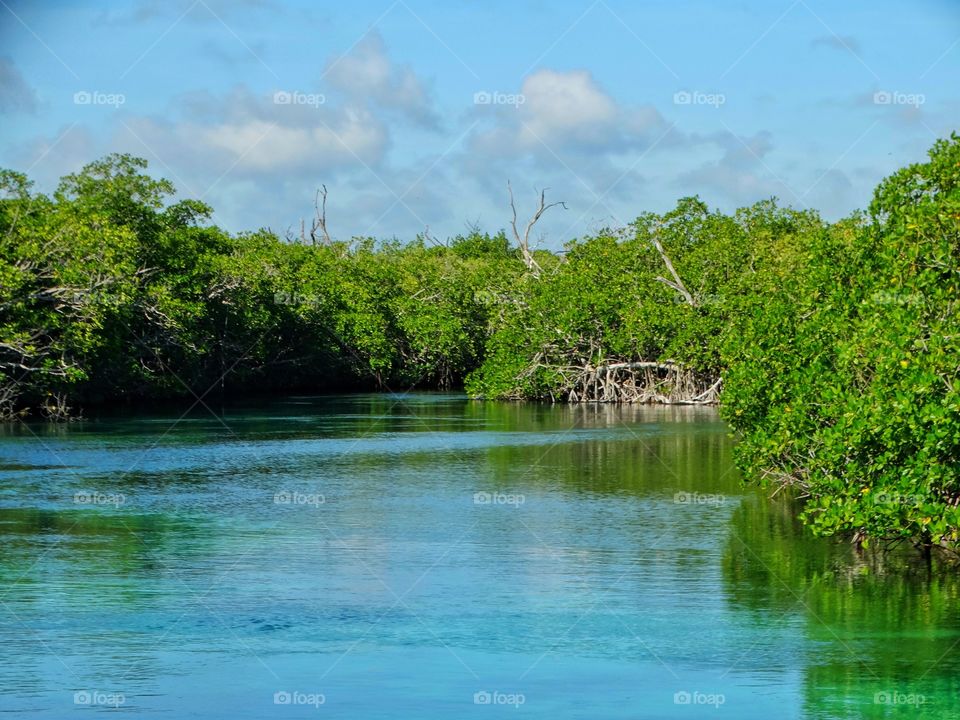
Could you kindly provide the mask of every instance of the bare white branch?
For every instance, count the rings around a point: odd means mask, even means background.
[[[512,215],[511,226],[515,240],[521,252],[525,264],[534,276],[539,276],[541,269],[530,248],[530,234],[536,224],[551,207],[560,206],[567,210],[565,202],[560,201],[547,204],[545,198],[546,189],[541,190],[539,204],[536,211],[527,224],[524,233],[520,235],[517,225],[517,213],[511,184],[509,179],[507,183]]]
[[[317,191],[315,202],[315,217],[312,221],[310,235],[312,243],[316,246],[318,237],[317,233],[318,229],[322,234],[322,238],[323,244],[328,245],[332,244],[332,240],[328,232],[326,214],[327,189],[324,183]]]
[[[673,279],[672,281],[662,277],[658,276],[656,280],[670,287],[682,295],[687,303],[692,307],[697,307],[698,303],[692,295],[686,288],[669,257],[666,253],[658,237],[659,227],[654,230],[651,237],[651,241],[654,247],[658,252],[665,265]]]

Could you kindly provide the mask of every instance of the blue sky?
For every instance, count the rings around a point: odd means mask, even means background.
[[[546,186],[549,200],[565,200],[538,225],[544,245],[553,246],[602,227],[626,224],[645,210],[665,211],[681,196],[698,194],[711,206],[729,210],[773,195],[796,207],[815,207],[832,220],[866,204],[877,182],[897,167],[922,159],[932,142],[960,126],[960,2],[941,0],[846,2],[775,0],[727,2],[392,0],[341,3],[268,0],[135,0],[120,2],[0,0],[0,165],[27,172],[43,191],[54,188],[57,178],[108,152],[129,152],[149,159],[152,173],[172,178],[184,197],[201,197],[216,209],[215,221],[233,231],[268,226],[281,233],[311,216],[315,190],[322,182],[329,189],[328,220],[332,236],[411,237],[427,228],[440,239],[477,224],[494,232],[510,220],[506,182],[511,180],[521,217],[533,212],[538,190]]]

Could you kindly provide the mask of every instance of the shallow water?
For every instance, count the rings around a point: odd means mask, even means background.
[[[960,718],[960,584],[954,574],[885,571],[852,555],[848,547],[805,536],[788,504],[741,485],[732,464],[730,438],[712,411],[692,408],[573,407],[469,402],[457,395],[421,394],[289,399],[267,405],[201,413],[115,418],[63,426],[15,426],[0,433],[0,644],[0,710],[14,717],[59,718],[105,711],[150,718],[466,718]]]

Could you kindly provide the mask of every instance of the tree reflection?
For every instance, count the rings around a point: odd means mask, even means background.
[[[798,523],[795,503],[786,497],[767,500],[759,496],[734,511],[723,559],[723,575],[729,603],[741,610],[756,614],[758,622],[776,622],[783,617],[800,619],[807,640],[803,670],[804,708],[807,715],[818,718],[955,718],[960,704],[960,578],[948,567],[934,567],[931,572],[910,550],[859,554],[848,544],[813,537]]]

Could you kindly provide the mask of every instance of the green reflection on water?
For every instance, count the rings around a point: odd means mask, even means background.
[[[298,398],[257,407],[227,408],[220,419],[196,413],[164,435],[175,415],[115,417],[63,427],[6,427],[0,434],[0,533],[4,548],[0,574],[6,604],[17,612],[2,625],[10,656],[19,663],[12,680],[24,691],[50,693],[51,678],[37,636],[73,665],[87,663],[105,673],[118,665],[161,697],[171,690],[155,678],[187,672],[155,647],[161,642],[206,648],[217,625],[197,619],[171,630],[193,592],[202,591],[243,645],[276,653],[351,643],[368,628],[350,624],[369,610],[372,622],[394,601],[324,530],[326,523],[355,546],[370,549],[364,562],[389,581],[408,572],[413,580],[440,554],[431,550],[447,525],[467,538],[414,597],[448,623],[436,630],[463,651],[510,653],[551,651],[588,673],[601,675],[612,666],[640,673],[636,689],[655,698],[686,686],[657,688],[640,670],[653,652],[681,675],[705,668],[713,685],[732,697],[716,716],[765,717],[770,708],[732,703],[755,685],[777,696],[782,717],[835,718],[960,717],[960,580],[952,570],[935,566],[931,574],[907,553],[884,559],[857,556],[847,544],[813,538],[798,524],[793,503],[742,486],[733,468],[730,439],[712,411],[688,408],[626,408],[480,403],[453,396],[414,394],[347,398]],[[324,516],[277,512],[272,497],[279,488],[326,492]],[[383,644],[390,647],[437,646],[409,617],[386,615]],[[526,502],[517,515],[478,512],[470,499],[474,492],[522,494]],[[314,602],[319,586],[334,623],[319,630],[282,603]],[[77,507],[72,494],[92,487],[123,494],[128,501],[119,507]],[[616,697],[582,690],[601,716],[613,716]],[[578,620],[597,600],[626,617],[627,626],[604,615]],[[97,646],[101,613],[116,619],[109,645]],[[480,634],[464,617],[463,596],[471,612],[488,612],[477,624],[501,629]],[[492,547],[513,553],[507,564],[491,564],[486,554]],[[692,717],[668,702],[656,708],[663,717]],[[304,622],[313,635],[284,636]]]
[[[910,549],[860,555],[845,542],[812,538],[796,519],[796,505],[790,499],[756,496],[733,513],[723,560],[724,580],[731,603],[770,622],[800,621],[808,642],[803,664],[804,707],[810,717],[839,718],[960,718],[960,667],[957,644],[960,639],[960,579],[953,568],[936,564],[930,572]]]

